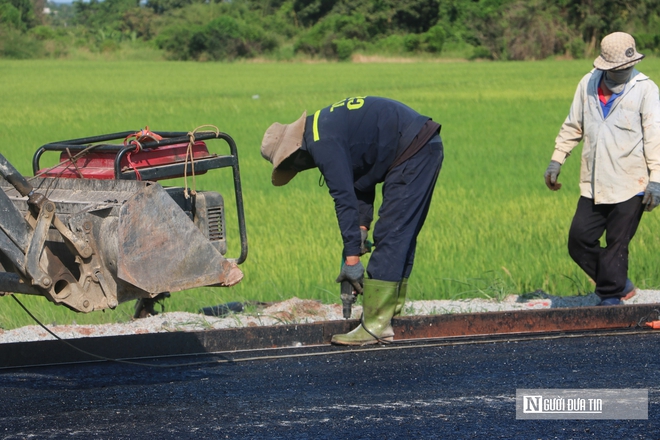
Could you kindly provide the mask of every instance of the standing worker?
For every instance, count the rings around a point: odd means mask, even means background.
[[[299,172],[318,166],[334,200],[336,213],[343,240],[345,261],[336,282],[349,281],[358,292],[363,293],[363,313],[361,325],[347,334],[333,335],[332,343],[344,345],[365,345],[393,339],[391,318],[401,313],[405,299],[408,279],[412,269],[417,238],[427,215],[433,191],[444,157],[439,124],[396,101],[377,97],[353,97],[340,101],[309,116],[304,112],[298,120],[290,124],[275,123],[268,128],[262,141],[261,154],[273,165],[272,182],[275,186],[285,185]],[[372,220],[376,186],[383,182],[383,196],[378,218],[373,231],[374,249],[369,262],[366,280],[360,256],[366,252],[366,241]]]
[[[602,38],[600,55],[594,62],[594,69],[584,76],[578,86],[568,115],[555,141],[555,150],[545,174],[546,185],[555,192],[562,186],[557,181],[561,166],[579,141],[583,141],[580,181],[580,197],[569,233],[568,248],[570,256],[596,283],[595,293],[601,298],[600,305],[617,305],[635,295],[635,286],[628,277],[628,264],[629,244],[637,229],[644,210],[650,211],[660,203],[660,104],[658,87],[653,81],[633,67],[645,57],[636,51],[634,38],[627,33],[615,32]],[[606,247],[601,247],[600,239],[605,231]]]

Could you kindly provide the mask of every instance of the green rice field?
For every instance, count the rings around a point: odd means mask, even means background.
[[[270,184],[271,165],[260,157],[260,142],[266,128],[273,122],[287,123],[348,96],[375,95],[398,99],[442,124],[445,158],[427,222],[419,238],[415,268],[410,280],[409,297],[414,300],[483,297],[497,298],[541,289],[556,295],[588,294],[593,288],[589,280],[571,260],[566,249],[567,233],[578,197],[579,146],[560,174],[563,190],[553,193],[544,186],[543,175],[553,150],[555,136],[568,111],[577,82],[591,67],[591,60],[526,62],[300,63],[229,63],[25,61],[0,61],[0,151],[21,171],[30,176],[32,154],[39,146],[54,141],[143,128],[159,131],[188,131],[209,123],[230,134],[238,144],[249,245],[248,259],[241,267],[246,277],[232,288],[212,288],[174,293],[166,303],[166,311],[197,312],[201,307],[233,301],[278,301],[293,297],[317,299],[325,303],[339,302],[339,286],[334,282],[341,265],[341,240],[330,195],[318,185],[319,173],[316,169],[300,174],[288,186],[276,188]],[[641,288],[659,287],[658,252],[660,248],[660,211],[646,214],[631,247],[630,278]],[[133,304],[121,304],[117,309],[79,315],[37,297],[17,296],[44,323],[94,323],[130,320]],[[196,178],[197,189],[213,189],[226,196],[229,257],[237,257],[239,252],[231,171],[223,170]],[[0,328],[6,329],[33,323],[11,296],[0,297]],[[638,68],[660,83],[660,59],[645,59]]]

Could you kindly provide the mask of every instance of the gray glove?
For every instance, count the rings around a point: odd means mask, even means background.
[[[368,231],[364,229],[360,228],[361,236],[361,244],[360,255],[363,255],[367,253],[371,252],[371,247],[369,243],[367,242],[368,236]]]
[[[562,187],[561,183],[557,183],[557,178],[560,173],[561,165],[558,161],[551,160],[546,171],[544,176],[546,185],[550,190],[557,191]]]
[[[645,211],[652,211],[660,202],[660,183],[650,181],[647,186],[643,198],[642,203],[646,205]]]
[[[358,293],[363,293],[364,268],[361,262],[356,263],[358,264],[352,265],[343,264],[341,270],[340,274],[336,280],[337,283],[341,283],[343,281],[349,281]]]

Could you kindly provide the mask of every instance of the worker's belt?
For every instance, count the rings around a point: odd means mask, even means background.
[[[388,169],[388,171],[394,168],[407,160],[415,154],[436,134],[440,133],[441,125],[429,118],[424,116],[420,116],[409,125],[403,133],[400,139],[395,160]]]

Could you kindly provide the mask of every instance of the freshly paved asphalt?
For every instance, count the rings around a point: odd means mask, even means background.
[[[374,351],[330,349],[330,354],[263,359],[229,363],[184,365],[214,358],[193,357],[151,361],[161,366],[151,367],[106,362],[0,371],[0,439],[190,439],[194,438],[327,439],[463,438],[474,439],[568,439],[572,438],[615,439],[660,439],[660,365],[658,353],[660,332],[640,335],[609,336],[432,347],[420,347]],[[515,392],[522,388],[638,388],[649,389],[649,420],[515,420]],[[265,352],[269,354],[299,354],[302,349]]]

